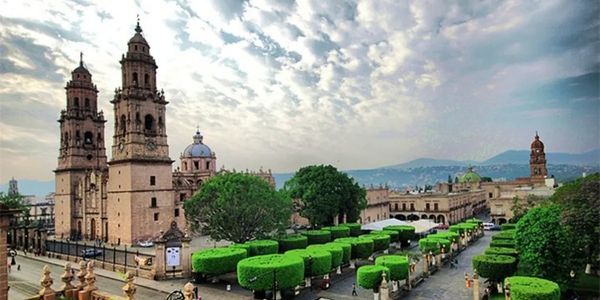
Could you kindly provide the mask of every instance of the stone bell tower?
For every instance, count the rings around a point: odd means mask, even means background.
[[[544,149],[544,145],[540,139],[538,135],[537,130],[534,140],[531,145],[530,162],[530,169],[531,175],[530,175],[532,179],[542,179],[546,178],[547,174],[546,161]]]
[[[60,143],[58,163],[55,173],[55,210],[56,222],[55,227],[56,235],[66,238],[76,231],[82,232],[74,226],[75,222],[82,217],[83,206],[82,199],[78,197],[78,183],[86,176],[86,172],[92,170],[107,170],[107,160],[104,142],[104,126],[105,120],[102,111],[98,112],[97,98],[98,90],[93,82],[91,73],[85,68],[81,53],[79,66],[71,72],[72,78],[66,85],[66,109],[62,110],[58,121],[60,125]]]
[[[110,222],[108,231],[110,241],[130,244],[140,240],[144,240],[154,236],[162,230],[166,231],[174,217],[174,198],[172,190],[172,161],[169,156],[166,131],[166,102],[163,91],[158,91],[156,85],[156,62],[150,54],[150,47],[144,37],[138,20],[134,36],[128,41],[128,52],[121,57],[122,88],[116,89],[114,97],[112,101],[115,121],[112,151],[112,158],[109,165],[108,204],[107,212]]]

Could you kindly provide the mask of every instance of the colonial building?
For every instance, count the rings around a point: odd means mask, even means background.
[[[85,66],[82,57],[79,65],[71,74],[71,80],[66,83],[66,109],[61,112],[59,120],[61,136],[58,163],[55,173],[55,225],[57,237],[76,239],[102,239],[108,242],[132,244],[138,241],[150,239],[169,229],[171,222],[176,221],[181,229],[185,227],[183,202],[197,191],[201,184],[216,173],[216,154],[205,144],[199,130],[193,137],[193,141],[180,156],[180,165],[173,171],[167,138],[167,128],[166,109],[168,102],[163,91],[157,88],[157,64],[150,52],[150,47],[138,22],[133,36],[127,44],[127,52],[121,58],[121,88],[117,88],[113,97],[114,125],[113,140],[110,161],[106,156],[104,128],[106,121],[102,111],[98,111],[97,90],[90,73]],[[271,173],[261,171],[252,174],[265,179],[274,186],[274,180]]]
[[[390,218],[390,201],[389,197],[391,192],[387,186],[383,186],[375,187],[371,186],[371,187],[367,189],[366,197],[367,199],[367,207],[361,211],[359,223],[366,224]]]

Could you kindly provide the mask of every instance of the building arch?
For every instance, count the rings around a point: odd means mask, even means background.
[[[90,222],[90,240],[95,240],[96,238],[96,222],[94,218],[92,218]]]
[[[422,214],[421,217],[421,219],[428,219],[428,216],[426,214]]]
[[[498,225],[501,225],[507,223],[507,220],[504,218],[499,218],[498,221]]]
[[[401,214],[399,214],[395,216],[395,218],[402,221],[406,221],[406,216]]]
[[[445,216],[443,215],[438,215],[437,218],[437,223],[445,224]]]
[[[407,220],[410,221],[414,221],[419,220],[419,216],[414,214],[410,214],[412,215],[407,216]]]
[[[436,216],[434,215],[430,215],[429,218],[431,220],[434,222],[436,221]]]

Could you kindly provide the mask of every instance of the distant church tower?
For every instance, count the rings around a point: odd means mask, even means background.
[[[111,102],[114,106],[115,120],[112,151],[112,158],[109,164],[109,174],[107,212],[109,221],[108,236],[110,241],[129,244],[158,235],[161,230],[166,231],[174,217],[174,200],[172,177],[172,161],[169,156],[166,131],[166,104],[164,93],[156,89],[156,62],[150,54],[150,47],[143,35],[138,20],[134,36],[128,41],[128,52],[121,58],[122,80],[122,89],[117,89]]]
[[[104,137],[104,125],[105,121],[102,111],[98,112],[97,99],[98,90],[92,80],[92,75],[84,66],[81,55],[79,66],[71,72],[72,78],[66,85],[66,109],[61,111],[59,120],[60,126],[60,143],[58,163],[55,173],[55,195],[56,235],[66,238],[76,231],[82,232],[82,194],[80,182],[85,180],[86,172],[93,170],[106,170],[107,157],[105,152]],[[74,225],[77,220],[78,230]]]
[[[540,139],[537,132],[536,133],[535,138],[531,145],[530,164],[530,169],[531,175],[530,175],[532,179],[544,179],[547,175],[546,160],[544,150],[544,145]]]
[[[8,194],[9,196],[18,195],[19,193],[18,188],[18,184],[17,180],[14,179],[14,177],[9,181],[9,185]]]

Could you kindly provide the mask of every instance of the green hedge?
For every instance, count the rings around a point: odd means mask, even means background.
[[[279,247],[278,242],[273,240],[252,240],[254,241],[249,241],[245,243],[246,245],[250,246],[249,253],[249,257],[255,256],[259,255],[274,254],[278,253]]]
[[[465,233],[466,229],[464,227],[458,226],[460,224],[457,224],[449,226],[448,231],[450,232],[454,232],[459,234],[460,235],[464,233]]]
[[[377,290],[381,284],[382,278],[382,273],[385,272],[388,281],[390,277],[390,271],[387,267],[379,265],[366,265],[358,268],[356,277],[359,286],[364,288],[369,289]]]
[[[388,230],[383,230],[379,231],[373,231],[368,234],[380,234],[389,235],[390,237],[390,241],[391,243],[398,242],[399,240],[400,235],[398,231]]]
[[[271,290],[275,275],[280,289],[292,288],[303,283],[304,279],[304,262],[302,258],[294,255],[272,254],[270,255],[264,255],[247,258],[240,261],[237,266],[237,278],[240,285],[247,289],[260,291]]]
[[[349,237],[345,238],[338,238],[333,242],[344,242],[352,244],[351,257],[353,259],[365,259],[369,257],[373,253],[374,249],[374,243],[372,238],[360,237]]]
[[[310,250],[311,249],[318,249],[328,251],[331,255],[331,262],[332,268],[335,268],[341,265],[342,263],[343,256],[344,252],[343,248],[341,244],[333,244],[330,243],[326,244],[309,245],[306,249]],[[348,245],[348,253],[350,253],[351,245]]]
[[[505,278],[505,285],[507,280],[509,281],[511,298],[513,300],[559,300],[561,295],[559,285],[555,282],[539,278],[519,276]]]
[[[460,236],[458,233],[454,232],[447,232],[443,233],[431,234],[427,235],[427,238],[448,239],[446,240],[455,241],[456,243],[460,243]],[[447,250],[448,253],[449,251],[449,249],[445,249]]]
[[[247,251],[242,248],[214,248],[203,250],[193,253],[192,258],[192,267],[193,271],[209,275],[219,275],[235,271],[237,263],[241,260],[247,257]]]
[[[322,249],[317,249],[314,248],[310,249],[298,249],[287,251],[284,255],[293,255],[301,257],[304,260],[305,274],[306,277],[313,276],[317,276],[327,274],[331,271],[332,267],[332,256],[330,252]]]
[[[431,238],[427,237],[419,240],[419,248],[422,254],[427,254],[431,251],[432,253],[436,255],[440,253],[441,253],[441,247],[445,245],[446,252],[450,252],[449,251],[451,245],[450,241],[446,239],[436,238]]]
[[[346,226],[333,226],[329,227],[324,227],[320,229],[332,232],[331,233],[331,240],[335,240],[337,238],[349,237],[350,235],[350,228]]]
[[[377,265],[381,265],[389,268],[390,272],[388,280],[392,280],[397,281],[405,279],[408,277],[409,267],[409,262],[407,256],[394,255],[383,255],[385,256],[380,256],[376,258],[375,263]]]
[[[518,254],[517,250],[513,248],[495,247],[491,247],[485,250],[485,255],[507,255],[512,256],[516,258],[518,258]]]
[[[374,252],[379,251],[381,251],[389,249],[390,243],[390,236],[385,234],[365,234],[365,235],[358,236],[360,237],[369,238],[373,240],[373,250]]]
[[[399,240],[402,244],[403,245],[407,245],[408,241],[409,240],[413,240],[415,235],[415,227],[408,225],[390,225],[392,226],[387,226],[382,229],[384,230],[388,230],[397,231],[399,234]]]
[[[469,219],[464,222],[467,223],[473,223],[478,225],[478,226],[482,225],[483,221],[479,219],[475,218],[471,218],[473,219]]]
[[[507,231],[502,231],[492,236],[492,240],[512,240],[514,241],[516,231],[514,230],[505,230]]]
[[[516,230],[516,226],[517,224],[506,223],[499,226],[501,227],[501,231],[512,230]]]
[[[246,251],[247,255],[247,257],[250,257],[250,246],[246,244],[235,244],[235,243],[229,246],[229,248],[245,249],[244,250]]]
[[[298,249],[303,249],[307,247],[308,243],[308,239],[306,236],[300,235],[288,235],[288,236],[281,238],[278,240],[279,246],[279,253],[283,253],[289,250]]]
[[[490,247],[498,247],[511,248],[515,248],[516,246],[515,241],[513,240],[507,240],[499,239],[497,240],[492,240],[490,244]]]
[[[472,258],[473,269],[476,269],[479,275],[485,278],[498,282],[509,276],[513,275],[516,270],[516,258],[512,256],[504,255],[477,255]]]
[[[344,226],[350,228],[350,235],[351,237],[355,237],[361,235],[361,229],[362,225],[357,223],[345,223],[340,225],[340,226]]]
[[[342,263],[345,264],[349,263],[351,258],[352,248],[352,244],[348,242],[332,242],[324,244],[327,245],[333,245],[342,247],[343,252],[342,257]]]
[[[306,236],[308,240],[308,245],[317,244],[323,244],[328,242],[331,241],[331,233],[330,231],[320,230],[310,230],[302,233],[302,235]]]

